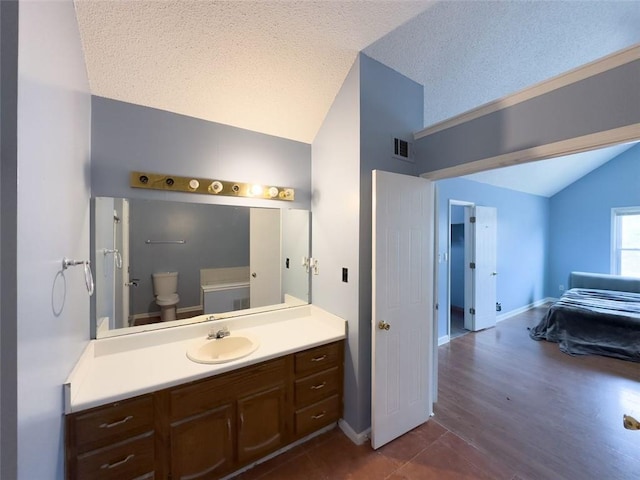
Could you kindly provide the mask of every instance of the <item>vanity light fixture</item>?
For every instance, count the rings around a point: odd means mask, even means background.
[[[253,196],[261,196],[263,192],[263,188],[261,185],[255,184],[251,186],[250,190],[250,194]]]
[[[189,177],[133,171],[130,175],[130,186],[134,188],[141,188],[215,195],[258,198],[275,200],[294,201],[295,197],[295,192],[293,188],[249,183],[231,182],[221,180],[196,177]]]

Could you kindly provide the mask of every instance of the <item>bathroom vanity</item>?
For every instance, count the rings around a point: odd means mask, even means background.
[[[205,479],[220,478],[306,437],[338,420],[342,416],[343,361],[345,321],[311,305],[279,311],[100,340],[91,342],[65,385],[66,411],[66,479]],[[224,363],[204,364],[190,361],[185,354],[188,347],[222,324],[234,334],[248,334],[260,340],[260,346],[248,356]]]

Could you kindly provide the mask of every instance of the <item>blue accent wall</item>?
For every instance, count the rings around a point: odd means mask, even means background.
[[[250,237],[249,232],[250,207],[130,199],[130,276],[140,279],[138,287],[131,290],[131,314],[137,314],[155,312],[160,310],[155,301],[153,289],[152,274],[157,272],[178,271],[179,308],[200,306],[200,270],[204,268],[224,268],[249,266]],[[159,240],[186,240],[184,245],[165,244],[149,245],[144,242],[148,239]]]
[[[450,300],[452,306],[464,308],[464,286],[465,288],[464,275],[465,271],[464,264],[465,242],[464,227],[464,223],[456,223],[451,225],[451,249],[449,259],[451,267],[451,277],[450,281],[451,289]],[[456,207],[456,209],[462,210],[463,207]]]
[[[558,297],[561,293],[558,285],[567,286],[570,271],[585,271],[599,273],[610,273],[611,223],[611,209],[615,207],[640,206],[640,145],[636,145],[556,194],[550,200],[550,245],[548,261],[548,278],[546,291],[549,296]]]
[[[524,150],[535,146],[544,145],[640,123],[640,90],[637,85],[640,74],[640,59],[606,71],[536,97],[420,138],[416,143],[418,169],[421,174]]]
[[[497,207],[497,269],[498,273],[497,286],[497,301],[502,303],[504,313],[506,313],[545,298],[546,255],[548,250],[549,216],[549,198],[528,194],[460,178],[437,181],[438,209],[438,229],[437,250],[442,259],[447,249],[448,223],[448,200],[455,200],[471,202],[477,205]],[[438,264],[438,302],[441,307],[447,305],[447,264],[443,261]],[[440,308],[438,316],[438,337],[447,335],[447,323],[446,308]]]
[[[92,146],[91,169],[91,196],[103,196],[178,201],[196,203],[238,205],[274,208],[298,208],[309,209],[311,204],[311,147],[307,144],[144,106],[93,96],[91,124]],[[129,188],[130,171],[141,171],[288,187],[295,188],[295,202],[281,202],[264,199],[206,195],[183,192]]]

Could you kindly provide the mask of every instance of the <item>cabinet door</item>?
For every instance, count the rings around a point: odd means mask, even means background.
[[[172,424],[171,429],[171,479],[197,479],[201,480],[219,478],[221,473],[229,471],[233,466],[234,447],[233,426],[233,405],[225,405]]]
[[[285,390],[284,385],[279,385],[269,389],[238,399],[238,459],[241,464],[250,460],[260,458],[276,450],[284,444],[285,430]]]

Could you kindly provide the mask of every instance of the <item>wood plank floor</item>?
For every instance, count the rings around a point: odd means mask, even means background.
[[[559,351],[557,344],[533,341],[529,338],[527,328],[536,325],[547,308],[537,308],[498,324],[496,328],[458,338],[439,348],[439,398],[435,408],[435,417],[438,422],[484,452],[495,455],[499,461],[523,478],[571,480],[640,478],[640,431],[625,430],[622,425],[622,414],[627,413],[637,416],[640,412],[640,364],[598,356],[570,356]]]
[[[640,431],[625,430],[622,425],[623,412],[640,418],[640,364],[602,357],[572,357],[559,351],[557,344],[532,341],[526,328],[537,324],[547,308],[537,308],[498,324],[495,328],[462,336],[439,348],[439,398],[435,408],[435,418],[375,452],[367,445],[355,446],[337,428],[236,477],[243,480],[266,479],[437,480],[475,479],[500,480],[623,480],[640,479]]]

